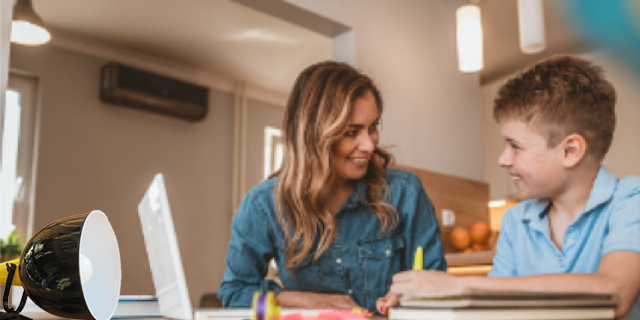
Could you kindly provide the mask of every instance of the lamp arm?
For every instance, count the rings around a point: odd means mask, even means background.
[[[15,259],[0,264],[0,284],[7,284],[7,279],[9,278],[9,274],[11,273],[15,273],[15,269],[13,272],[9,271],[9,264],[18,265],[19,265],[20,259]],[[10,285],[13,285],[22,286],[22,284],[19,276],[14,276],[12,281]]]
[[[21,315],[18,313],[24,308],[26,301],[27,296],[26,292],[27,291],[23,292],[20,304],[17,310],[9,307],[8,303],[11,285],[6,285],[4,291],[2,298],[3,307],[6,313],[0,312],[0,320],[33,320],[29,318]],[[17,270],[17,265],[11,262],[5,263],[6,269],[8,273],[8,281],[6,282],[11,282],[15,275],[15,271]]]

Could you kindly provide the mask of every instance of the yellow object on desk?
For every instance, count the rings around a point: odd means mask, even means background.
[[[416,249],[416,251],[414,257],[413,270],[422,270],[423,268],[423,248],[420,246],[419,245]]]
[[[281,307],[276,304],[275,295],[273,291],[270,291],[265,293],[257,292],[254,295],[252,305],[252,311],[251,320],[280,320]]]

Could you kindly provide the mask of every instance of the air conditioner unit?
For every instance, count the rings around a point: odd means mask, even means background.
[[[146,110],[174,116],[194,121],[203,119],[208,111],[208,88],[196,85],[115,63],[108,63],[101,68],[101,82],[100,99],[104,102],[120,105],[129,106]]]

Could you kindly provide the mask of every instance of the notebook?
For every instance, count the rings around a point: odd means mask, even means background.
[[[400,305],[404,307],[447,308],[507,308],[560,307],[615,307],[612,295],[608,294],[560,292],[526,291],[519,291],[515,292],[505,291],[478,291],[474,292],[470,292],[451,294],[434,294],[418,293],[405,295],[400,301]]]
[[[409,308],[391,308],[389,312],[389,320],[495,320],[597,320],[614,319],[614,312],[612,308],[604,308],[600,307],[588,308],[547,308],[543,309],[537,308],[507,309],[433,309]]]
[[[573,293],[562,293],[533,291],[534,292],[469,292],[453,294],[413,294],[407,295],[400,300],[400,307],[390,308],[389,315],[389,320],[407,320],[420,319],[443,320],[468,319],[482,320],[513,319],[511,320],[544,319],[568,320],[573,319],[613,319],[615,306],[611,295],[607,294]]]

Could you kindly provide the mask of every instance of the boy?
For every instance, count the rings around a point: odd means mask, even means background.
[[[571,57],[556,57],[539,63],[506,83],[500,90],[495,101],[494,118],[498,121],[507,144],[498,161],[501,166],[508,169],[520,199],[528,199],[510,209],[504,217],[491,272],[488,277],[457,277],[435,271],[409,271],[395,275],[388,295],[378,301],[377,307],[383,313],[397,302],[400,295],[409,292],[432,292],[437,293],[467,290],[538,290],[562,292],[600,292],[613,294],[617,303],[616,317],[640,318],[640,303],[637,299],[640,291],[640,178],[629,176],[619,180],[600,165],[612,141],[615,124],[615,92],[610,83],[603,78],[601,69],[584,60]]]

